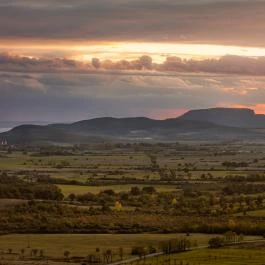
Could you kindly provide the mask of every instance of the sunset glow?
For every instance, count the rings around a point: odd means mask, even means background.
[[[162,62],[166,56],[177,56],[184,59],[189,59],[194,58],[199,59],[220,57],[226,55],[232,55],[254,57],[258,57],[265,56],[265,48],[232,46],[199,44],[167,43],[144,43],[139,42],[115,43],[90,43],[84,44],[76,42],[71,43],[63,42],[61,43],[47,42],[43,44],[31,42],[19,44],[13,43],[4,43],[6,42],[0,44],[0,49],[15,52],[13,53],[29,56],[43,56],[48,52],[52,53],[54,57],[59,56],[62,52],[65,57],[77,59],[77,60],[90,61],[95,56],[102,59],[110,59],[114,60],[129,59],[134,59],[143,54],[147,54],[152,56],[155,62]]]
[[[82,118],[106,116],[147,116],[161,119],[177,116],[189,109],[217,107],[245,107],[252,108],[258,113],[265,113],[264,103],[265,99],[265,25],[264,18],[265,2],[256,0],[210,0],[167,0],[163,1],[135,0],[122,1],[116,0],[46,0],[44,4],[31,0],[0,1],[0,119],[17,120],[76,120]]]
[[[254,110],[256,114],[265,114],[265,104],[258,104],[256,105],[234,105],[231,107],[236,108],[248,108]]]

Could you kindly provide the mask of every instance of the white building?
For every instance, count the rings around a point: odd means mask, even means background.
[[[2,140],[1,143],[2,146],[7,146],[8,144],[7,140],[5,139],[6,140]]]

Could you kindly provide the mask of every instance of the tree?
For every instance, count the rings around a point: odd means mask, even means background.
[[[67,259],[69,259],[70,253],[71,252],[67,250],[65,251],[64,252],[64,257]]]
[[[148,253],[151,254],[158,252],[157,251],[157,250],[153,245],[149,245],[148,248]]]
[[[134,196],[140,195],[141,193],[140,189],[138,188],[140,187],[132,187],[130,193]]]
[[[111,249],[107,249],[106,252],[105,250],[103,254],[105,262],[108,263],[112,262],[112,250]]]
[[[8,154],[12,154],[12,148],[10,146],[7,151]]]
[[[25,249],[23,247],[20,252],[22,257],[24,257],[25,251]]]
[[[196,240],[194,240],[192,246],[194,247],[198,247],[198,241]]]
[[[240,242],[244,241],[244,235],[241,233],[238,238],[239,243]]]
[[[114,207],[115,210],[117,211],[121,211],[122,209],[122,204],[118,201],[116,201]]]
[[[71,193],[71,195],[70,193],[68,197],[71,202],[72,202],[76,199],[76,195],[73,193]]]
[[[145,186],[147,187],[143,187],[142,190],[143,193],[152,194],[156,192],[156,189],[152,186]]]
[[[111,196],[115,196],[115,192],[111,189],[107,189],[103,191],[103,193],[108,195]]]
[[[224,246],[224,239],[221,237],[217,237],[219,236],[212,238],[211,238],[208,243],[210,248],[219,248],[223,246]]]
[[[177,205],[177,201],[176,198],[173,198],[171,202],[171,205],[174,205],[172,206]]]
[[[120,247],[119,250],[119,254],[120,260],[123,260],[124,255],[124,251],[122,247]]]
[[[90,263],[95,263],[97,261],[97,257],[93,254],[89,254],[87,257],[87,261]]]
[[[101,261],[100,252],[100,248],[97,247],[96,250],[96,256],[99,263]]]
[[[232,231],[227,231],[225,234],[225,241],[229,243],[233,243],[236,242],[238,237],[236,233]]]
[[[32,249],[31,254],[33,256],[37,256],[38,250],[39,249]]]
[[[178,238],[176,239],[172,239],[167,241],[161,242],[161,250],[166,254],[181,252],[185,251],[190,248],[190,241],[186,238],[182,238],[178,239]]]
[[[138,255],[141,259],[145,254],[146,256],[147,252],[145,248],[141,246],[136,246],[138,247],[132,247],[131,254],[134,255]]]

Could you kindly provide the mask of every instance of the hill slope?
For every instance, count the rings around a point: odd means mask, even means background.
[[[100,118],[80,121],[70,124],[51,124],[46,126],[28,125],[24,125],[16,127],[8,132],[0,134],[0,139],[6,139],[11,143],[19,144],[32,143],[84,143],[102,141],[102,139],[135,140],[173,141],[182,140],[253,140],[264,139],[264,132],[252,128],[265,128],[265,115],[257,115],[252,111],[248,109],[218,109],[196,110],[190,111],[178,118],[162,120],[155,120],[143,117],[131,118]]]
[[[78,143],[93,141],[94,142],[98,141],[102,141],[102,138],[96,136],[94,137],[89,137],[84,135],[80,135],[76,133],[73,133],[69,131],[51,127],[50,126],[30,125],[22,125],[16,127],[9,131],[0,134],[0,141],[4,139],[8,141],[8,143],[13,144],[45,144],[49,143],[58,144],[63,144],[67,143],[71,144]]]

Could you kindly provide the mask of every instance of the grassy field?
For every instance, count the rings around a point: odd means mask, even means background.
[[[126,184],[122,185],[117,185],[97,186],[88,186],[68,185],[57,185],[62,191],[65,196],[67,196],[72,193],[77,194],[75,195],[82,194],[89,192],[96,194],[100,192],[108,189],[112,189],[116,193],[124,191],[130,191],[131,188],[136,186],[140,188],[142,188],[148,186],[153,186],[151,185],[147,185],[127,184],[129,185]],[[176,191],[178,189],[176,185],[156,185],[154,186],[157,191],[164,192]]]
[[[109,248],[117,251],[119,247],[123,247],[126,253],[128,254],[133,246],[148,246],[149,244],[158,245],[161,241],[181,236],[176,234],[116,234],[66,234],[33,234],[29,235],[8,235],[0,236],[0,249],[5,250],[12,248],[14,252],[19,252],[21,248],[27,248],[29,241],[32,248],[44,249],[47,255],[52,256],[61,256],[65,250],[69,250],[74,255],[79,255],[84,256],[91,252],[93,253],[97,247],[101,248],[103,250]],[[207,235],[199,234],[193,237],[195,239],[202,243],[207,243],[209,236]]]

